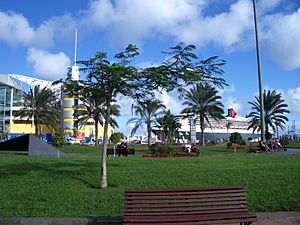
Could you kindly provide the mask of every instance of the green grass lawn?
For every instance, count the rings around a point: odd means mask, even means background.
[[[159,158],[155,159],[138,157],[108,157],[108,177],[109,189],[95,189],[99,182],[100,170],[100,160],[95,157],[67,157],[63,158],[41,157],[33,157],[21,155],[0,154],[0,217],[82,217],[119,216],[123,214],[124,188],[168,188],[191,187],[229,186],[240,185],[246,187],[249,210],[254,212],[273,211],[300,211],[300,157],[296,156],[202,156],[198,158]]]
[[[288,145],[287,145],[284,147],[291,148],[296,148],[300,149],[300,141],[290,141]]]

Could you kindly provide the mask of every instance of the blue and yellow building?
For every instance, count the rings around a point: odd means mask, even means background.
[[[24,88],[24,84],[31,86],[38,85],[51,87],[55,91],[61,91],[61,87],[53,87],[52,82],[15,74],[0,74],[0,134],[7,131],[10,137],[23,135],[24,134],[35,134],[35,128],[33,120],[27,120],[27,118],[17,118],[13,116],[13,112],[19,110],[22,106],[22,99],[23,93],[27,91]],[[68,96],[63,93],[60,93],[62,102],[62,124],[58,124],[56,128],[47,127],[45,124],[40,127],[45,139],[51,140],[53,134],[63,133],[67,136],[77,136],[77,142],[81,139],[87,140],[91,138],[95,138],[95,129],[93,120],[91,120],[79,127],[74,126],[75,119],[73,118],[74,108],[78,103],[78,99]],[[101,139],[103,134],[103,127],[98,124],[98,129],[99,139]],[[113,129],[109,126],[109,136],[113,133]]]

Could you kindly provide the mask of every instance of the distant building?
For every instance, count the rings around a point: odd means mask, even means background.
[[[17,118],[13,116],[13,112],[19,110],[22,105],[22,97],[24,92],[27,92],[24,89],[24,84],[31,86],[39,85],[42,87],[46,86],[54,91],[61,92],[61,86],[53,86],[52,82],[38,79],[26,76],[13,74],[0,74],[0,133],[3,133],[4,131],[8,131],[10,137],[19,136],[25,134],[35,134],[35,127],[33,121],[33,119],[28,121],[27,118]],[[73,121],[74,123],[73,114],[73,110],[74,98],[69,103],[67,97],[62,94],[61,96],[62,98],[63,116],[62,121],[63,119],[64,123],[58,125],[56,129],[50,128],[43,124],[41,128],[44,135],[44,139],[51,140],[53,134],[61,133],[61,130],[68,132],[74,132]],[[78,135],[78,139],[95,139],[95,132],[93,119],[87,122],[87,123],[75,130],[75,136]],[[100,125],[98,125],[99,137],[97,138],[102,138],[103,131],[103,127]],[[71,124],[72,126],[71,130],[66,130],[66,124]],[[114,131],[112,127],[109,127],[109,136]],[[67,123],[68,121],[72,121],[72,123]],[[66,106],[66,101],[68,104]]]
[[[253,132],[253,128],[248,130],[249,123],[249,119],[244,117],[238,116],[234,109],[228,109],[228,114],[225,118],[218,121],[217,120],[209,119],[211,126],[207,125],[204,131],[204,139],[207,141],[215,141],[228,140],[231,133],[236,132],[240,133],[245,141],[249,139],[247,138],[259,139],[261,133],[257,132]],[[188,118],[185,118],[186,115],[180,114],[175,116],[181,124],[181,130],[180,128],[178,134],[176,137],[177,140],[182,141],[194,141],[199,142],[201,133],[199,117],[191,114]],[[153,131],[158,137],[162,142],[162,131],[158,128],[154,128]]]

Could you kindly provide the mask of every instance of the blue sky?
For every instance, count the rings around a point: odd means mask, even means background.
[[[45,1],[35,0],[2,0],[0,4],[0,74],[13,73],[21,74],[48,80],[54,80],[65,77],[67,67],[74,63],[74,28],[78,27],[78,46],[77,59],[86,59],[93,56],[96,51],[106,51],[112,56],[130,43],[136,44],[140,49],[140,55],[134,63],[138,66],[157,65],[166,57],[160,52],[182,41],[188,44],[196,44],[198,54],[202,59],[216,54],[226,60],[224,79],[231,85],[220,92],[225,108],[233,107],[241,117],[250,112],[248,101],[252,101],[257,92],[258,88],[252,2],[251,0],[141,0],[58,0]],[[282,93],[289,106],[291,112],[287,126],[291,126],[292,120],[296,120],[296,126],[300,130],[300,0],[257,0],[257,8],[259,20],[263,85],[266,89],[278,90]],[[126,127],[125,123],[130,116],[130,105],[127,99],[122,98],[120,102],[123,116],[118,119],[121,131],[129,133],[131,127]],[[164,93],[160,98],[176,114],[183,109],[175,93]]]

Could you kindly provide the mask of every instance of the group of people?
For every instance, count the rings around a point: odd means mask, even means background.
[[[259,141],[259,148],[263,151],[287,151],[287,149],[283,146],[281,144],[279,140],[277,139],[272,139],[268,145],[261,141]]]

